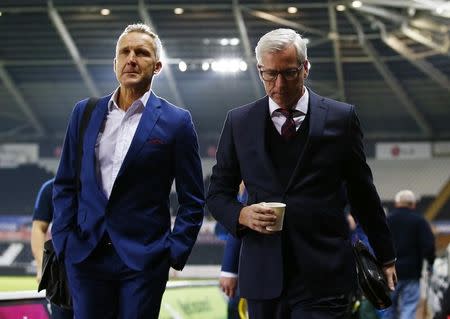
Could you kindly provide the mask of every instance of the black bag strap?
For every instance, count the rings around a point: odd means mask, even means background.
[[[95,97],[91,97],[88,101],[84,110],[79,128],[78,137],[78,142],[76,164],[76,189],[77,195],[80,191],[80,187],[81,187],[80,183],[81,167],[83,152],[84,134],[90,120],[93,111],[99,99],[99,98]]]

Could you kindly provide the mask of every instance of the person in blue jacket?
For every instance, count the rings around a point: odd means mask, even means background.
[[[238,306],[240,298],[238,291],[238,275],[239,255],[241,244],[241,240],[235,237],[230,234],[226,234],[226,244],[224,252],[219,282],[222,290],[229,297],[228,306],[228,319],[239,319]],[[237,199],[244,204],[248,201],[248,194],[243,183],[241,182]],[[219,222],[217,225],[222,227]]]
[[[53,207],[52,196],[54,179],[50,179],[43,184],[37,196],[33,213],[32,220],[31,247],[36,263],[36,278],[38,283],[40,282],[42,275],[42,269],[43,249],[50,223],[52,222],[53,216]],[[61,308],[51,303],[51,315],[52,319],[73,319],[73,311]]]

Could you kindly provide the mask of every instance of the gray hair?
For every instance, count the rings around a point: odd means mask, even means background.
[[[152,30],[148,25],[141,23],[137,23],[135,24],[131,24],[127,26],[119,37],[119,39],[123,36],[128,34],[132,32],[137,32],[144,33],[148,35],[154,40],[155,48],[155,56],[157,61],[159,61],[162,54],[162,44],[160,39],[156,33],[152,31]]]
[[[285,28],[280,28],[269,32],[262,36],[258,42],[255,51],[256,57],[258,64],[261,64],[263,55],[268,53],[272,53],[283,50],[292,45],[295,47],[297,54],[297,59],[299,64],[302,64],[307,58],[307,52],[306,41],[295,31],[291,29]]]
[[[416,204],[416,198],[414,194],[411,190],[400,190],[395,196],[395,204],[402,207],[410,207]]]

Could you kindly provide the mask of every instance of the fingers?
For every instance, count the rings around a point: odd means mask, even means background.
[[[229,278],[221,277],[219,281],[221,289],[225,294],[226,295],[231,298],[234,297],[237,284],[237,279],[233,278]]]
[[[389,281],[388,279],[388,285],[391,291],[394,291],[395,289],[395,287],[397,283],[397,278],[395,270],[391,276]]]
[[[266,227],[275,225],[277,216],[276,218],[275,212],[271,209],[263,206],[259,204],[254,204],[250,206],[244,207],[241,211],[239,219],[239,223],[243,224],[251,229],[264,234],[273,234],[273,232],[267,230]]]
[[[394,291],[397,283],[397,277],[396,272],[395,265],[391,265],[384,268],[385,275],[387,280],[388,286],[391,291]]]

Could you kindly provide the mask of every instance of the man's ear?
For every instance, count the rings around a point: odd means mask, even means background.
[[[303,76],[305,80],[307,78],[309,74],[310,66],[311,66],[308,60],[307,59],[304,63],[304,69]]]
[[[155,67],[153,72],[155,75],[159,74],[162,69],[162,63],[163,62],[159,61],[157,63],[156,61]]]

